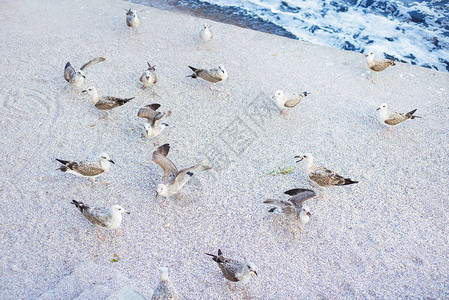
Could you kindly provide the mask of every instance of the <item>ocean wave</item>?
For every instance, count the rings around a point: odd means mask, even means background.
[[[422,1],[397,0],[395,1],[379,0],[248,0],[244,1],[232,0],[171,0],[170,4],[204,11],[208,10],[217,11],[215,15],[222,15],[219,21],[223,21],[223,15],[245,16],[245,21],[236,24],[244,27],[255,28],[249,23],[254,22],[263,22],[268,26],[275,25],[287,32],[280,34],[313,43],[363,53],[373,50],[377,56],[384,56],[388,58],[395,58],[403,62],[443,71],[449,72],[449,2],[444,0]],[[145,4],[146,0],[136,1]],[[206,16],[215,19],[210,14]]]

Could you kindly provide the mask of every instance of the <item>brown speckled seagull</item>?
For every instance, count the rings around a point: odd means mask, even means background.
[[[219,64],[218,68],[206,69],[201,69],[190,66],[189,67],[194,73],[190,75],[186,77],[198,78],[198,77],[213,84],[224,81],[228,78],[228,73],[223,64]],[[210,89],[214,89],[211,84]]]
[[[68,161],[59,159],[55,159],[62,164],[58,169],[58,170],[76,175],[82,177],[88,177],[92,183],[96,183],[95,180],[96,177],[110,170],[110,163],[116,164],[112,161],[107,153],[102,153],[98,162],[80,162]],[[100,182],[104,184],[108,184],[109,183]]]
[[[157,76],[155,73],[155,65],[151,66],[148,61],[147,63],[148,65],[149,66],[147,70],[141,75],[140,80],[143,84],[144,85],[140,88],[144,89],[157,83]]]
[[[95,107],[100,110],[105,111],[106,111],[106,114],[99,118],[101,119],[105,118],[109,113],[107,112],[115,108],[123,105],[131,100],[135,98],[136,97],[128,98],[120,98],[108,96],[100,96],[97,91],[95,87],[90,87],[86,90],[81,91],[88,94],[92,97],[92,101]]]
[[[369,70],[376,72],[376,79],[377,77],[379,72],[380,72],[386,69],[387,67],[396,65],[395,64],[395,60],[391,59],[383,59],[375,58],[374,55],[374,51],[371,51],[366,57],[367,66]]]
[[[160,282],[153,294],[151,300],[178,300],[179,298],[178,292],[176,290],[174,286],[170,280],[168,274],[168,268],[164,267],[160,267],[158,270],[160,278]]]
[[[225,278],[232,282],[240,282],[243,284],[246,294],[246,287],[245,285],[249,280],[252,276],[257,276],[257,268],[255,264],[251,262],[241,262],[237,260],[229,258],[225,258],[222,253],[220,249],[218,249],[218,255],[211,254],[205,253],[207,255],[212,256],[213,261],[217,263],[222,273]]]
[[[305,173],[308,177],[312,183],[315,183],[322,187],[335,186],[340,186],[353,184],[358,183],[358,181],[354,181],[348,178],[344,178],[335,172],[321,166],[316,166],[313,162],[313,157],[310,153],[301,154],[294,157],[299,159],[297,162],[305,161],[306,163],[304,170]]]
[[[378,120],[383,124],[387,126],[388,126],[388,130],[392,130],[393,127],[398,125],[405,121],[410,119],[421,118],[421,117],[413,115],[416,111],[418,109],[415,109],[411,111],[404,114],[405,113],[400,113],[392,111],[388,111],[388,106],[386,103],[382,103],[378,109],[377,107],[378,115]]]

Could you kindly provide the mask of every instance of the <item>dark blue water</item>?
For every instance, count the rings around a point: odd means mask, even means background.
[[[442,71],[449,72],[449,0],[426,1],[394,0],[390,1],[380,0],[251,0],[244,1],[232,0],[170,0],[166,1],[138,0],[131,1],[146,5],[181,11],[218,21],[323,45],[332,46],[342,49],[364,53],[373,50],[380,57],[396,58],[400,61]]]

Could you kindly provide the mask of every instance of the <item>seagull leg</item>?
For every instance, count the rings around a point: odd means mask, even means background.
[[[98,119],[101,120],[105,119],[105,117],[109,116],[109,112],[106,112],[103,116]]]
[[[142,90],[146,89],[146,87],[147,86],[143,85],[141,87]]]
[[[116,236],[122,236],[126,233],[122,230],[116,229],[115,232]]]

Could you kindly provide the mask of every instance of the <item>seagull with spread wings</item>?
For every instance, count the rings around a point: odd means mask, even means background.
[[[81,66],[81,67],[77,72],[75,69],[69,62],[66,63],[64,71],[64,77],[67,82],[71,85],[77,88],[81,87],[84,83],[85,78],[86,76],[84,70],[86,68],[93,65],[103,61],[107,59],[103,57],[98,57],[93,59]]]
[[[161,196],[167,198],[180,192],[182,188],[190,179],[195,173],[211,169],[212,167],[204,163],[200,163],[188,168],[183,169],[179,171],[175,165],[167,156],[170,148],[169,144],[164,144],[156,149],[153,153],[152,160],[162,168],[164,172],[163,179],[163,183],[159,184],[157,188],[156,197]]]

